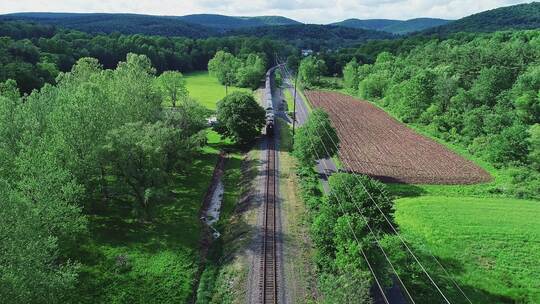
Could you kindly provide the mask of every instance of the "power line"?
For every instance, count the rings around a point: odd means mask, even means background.
[[[360,244],[360,242],[352,226],[351,222],[347,219],[347,223],[356,241],[360,246],[360,250],[364,259],[366,262],[371,273],[382,296],[384,301],[386,304],[390,304],[387,298],[383,288],[375,273],[375,272],[364,250]],[[345,210],[343,206],[339,200],[337,200],[340,208],[343,214],[345,214]],[[365,222],[369,225],[367,221]],[[374,236],[376,239],[375,235]]]
[[[366,217],[361,210],[361,208],[356,203],[352,194],[346,186],[345,188],[347,193],[356,209],[358,210],[360,214],[367,226],[370,232],[373,236],[377,245],[382,252],[386,260],[389,264],[392,270],[396,276],[402,287],[404,288],[407,295],[412,302],[415,303],[414,299],[405,285],[387,254],[377,238],[375,233],[371,227]],[[328,181],[329,177],[325,170],[323,173]],[[325,163],[321,162],[327,171],[329,169]],[[327,154],[329,154],[327,148],[323,145],[324,148]],[[319,160],[320,158],[316,151],[314,152]],[[317,135],[320,136],[320,135],[317,130]],[[307,118],[307,113],[305,113]],[[313,141],[310,142],[313,144]],[[342,209],[343,213],[346,213],[343,211]]]
[[[351,174],[355,177],[369,197],[383,216],[394,232],[414,259],[419,265],[428,278],[447,303],[451,303],[450,302],[425,268],[419,260],[406,243],[405,241],[394,226],[389,220],[380,207],[376,202],[363,183],[356,174]],[[338,149],[337,145],[329,135],[328,131],[325,127],[325,131],[332,141],[337,150]],[[323,146],[327,152],[326,145],[325,147],[323,143]],[[468,297],[464,294],[465,297],[470,301]],[[289,71],[286,72],[290,75]],[[461,290],[462,292],[461,288],[457,287]],[[353,202],[354,204],[354,199]]]
[[[468,302],[472,304],[472,302],[462,289],[457,283],[451,276],[443,265],[438,260],[428,248],[428,251],[431,256],[457,288],[460,292],[467,300]],[[412,255],[416,260],[416,258],[405,242],[406,240],[400,235],[398,233],[396,229],[388,219],[385,215],[386,220],[391,227],[393,231],[397,234]],[[375,183],[375,185],[381,193],[384,198],[385,198],[387,202],[391,202],[391,201],[384,191],[380,188],[380,186]],[[326,133],[331,140],[336,149],[338,148],[336,143],[334,142],[333,138],[330,137],[328,132],[326,128],[324,128]],[[358,181],[360,181],[357,172],[352,172],[352,175],[355,176]],[[349,146],[356,148],[356,151],[360,152],[357,146],[352,144]],[[360,161],[356,156],[356,161],[358,162]],[[352,156],[349,154],[349,159]],[[421,265],[420,265],[423,269],[425,268]],[[380,210],[379,206],[376,207]],[[346,165],[350,165],[350,163]],[[434,283],[432,279],[430,279]]]

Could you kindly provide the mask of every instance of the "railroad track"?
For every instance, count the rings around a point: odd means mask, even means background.
[[[270,303],[274,304],[278,303],[277,268],[276,243],[276,193],[275,158],[274,139],[268,137],[267,155],[266,178],[264,216],[264,226],[262,248],[261,271],[261,278],[259,284],[261,295],[260,294],[261,303],[266,304]]]

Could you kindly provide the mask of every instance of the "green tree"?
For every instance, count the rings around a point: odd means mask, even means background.
[[[344,67],[343,72],[344,87],[352,93],[355,94],[358,88],[359,83],[358,66],[359,68],[358,62],[354,59],[351,61]]]
[[[487,155],[489,160],[499,167],[503,166],[504,164],[519,163],[525,163],[529,152],[529,144],[528,140],[529,134],[526,127],[521,124],[517,124],[505,129],[499,134],[492,136],[489,146],[489,149],[485,152]]]
[[[307,87],[311,87],[319,83],[320,83],[320,78],[324,73],[326,69],[326,66],[324,61],[313,56],[309,56],[305,58],[300,62],[299,71],[299,75],[302,81]]]
[[[226,89],[226,94],[228,94],[228,87],[237,84],[237,71],[239,67],[239,63],[236,57],[228,52],[222,51],[218,51],[212,59],[208,63],[208,69],[211,75],[215,76],[221,84],[225,85]]]
[[[255,54],[249,54],[244,62],[241,63],[241,67],[238,68],[236,77],[238,82],[238,86],[243,87],[251,88],[253,90],[259,88],[261,81],[264,77],[266,72],[265,70],[266,64],[262,58]]]
[[[166,71],[157,78],[157,82],[158,86],[168,101],[170,101],[173,107],[176,107],[177,101],[181,101],[185,100],[188,96],[188,91],[186,87],[186,81],[182,74],[182,73],[174,71]]]
[[[331,191],[329,195],[329,203],[336,206],[342,205],[344,213],[355,214],[361,213],[368,221],[372,229],[378,234],[387,233],[391,233],[392,231],[386,220],[387,218],[394,226],[396,225],[393,221],[393,202],[387,199],[388,195],[386,192],[384,184],[369,177],[364,175],[341,173],[330,176],[329,183]],[[364,230],[359,236],[366,236],[368,231]]]
[[[39,201],[33,201],[23,198],[14,190],[9,187],[5,181],[0,180],[0,215],[2,219],[0,223],[0,252],[0,295],[3,303],[9,304],[22,303],[50,303],[61,302],[66,293],[74,287],[77,280],[78,265],[75,263],[62,261],[58,254],[58,238],[49,231],[47,219],[41,216],[39,209],[46,207]],[[60,222],[63,218],[60,212],[54,220]],[[36,210],[36,204],[41,206]]]
[[[294,155],[304,164],[313,165],[318,158],[327,158],[335,156],[338,151],[339,139],[335,130],[332,125],[328,114],[321,109],[315,109],[310,115],[307,121],[303,126],[299,128],[295,136],[294,147]]]
[[[217,122],[216,131],[223,136],[231,138],[240,143],[246,143],[255,139],[261,132],[262,127],[265,125],[265,111],[255,100],[252,94],[241,92],[234,92],[217,103]]]
[[[178,131],[160,122],[153,124],[144,124],[140,122],[126,124],[109,132],[103,150],[107,164],[111,167],[111,172],[117,179],[119,189],[127,189],[126,191],[135,201],[134,209],[140,218],[147,220],[151,219],[152,210],[158,198],[163,195],[170,177],[167,169],[171,154],[167,153],[178,147]]]

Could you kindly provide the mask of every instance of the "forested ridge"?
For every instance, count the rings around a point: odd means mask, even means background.
[[[469,16],[441,26],[427,29],[421,34],[435,34],[445,36],[453,33],[462,32],[469,32],[473,33],[484,32],[491,32],[507,30],[535,29],[540,27],[540,2],[533,2],[498,8]]]

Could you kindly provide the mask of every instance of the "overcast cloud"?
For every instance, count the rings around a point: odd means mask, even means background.
[[[456,19],[489,9],[521,3],[528,3],[532,1],[506,0],[364,0],[338,0],[333,2],[325,0],[276,0],[272,1],[258,0],[164,0],[160,1],[150,0],[136,0],[132,1],[116,0],[109,1],[91,0],[65,0],[61,1],[51,0],[47,1],[35,0],[0,0],[0,14],[19,12],[102,12],[117,13],[121,12],[160,15],[182,15],[200,13],[211,13],[240,16],[277,15],[285,16],[307,23],[328,23],[349,18],[369,19],[378,18],[400,19],[404,20],[419,17],[433,17],[449,19]]]

